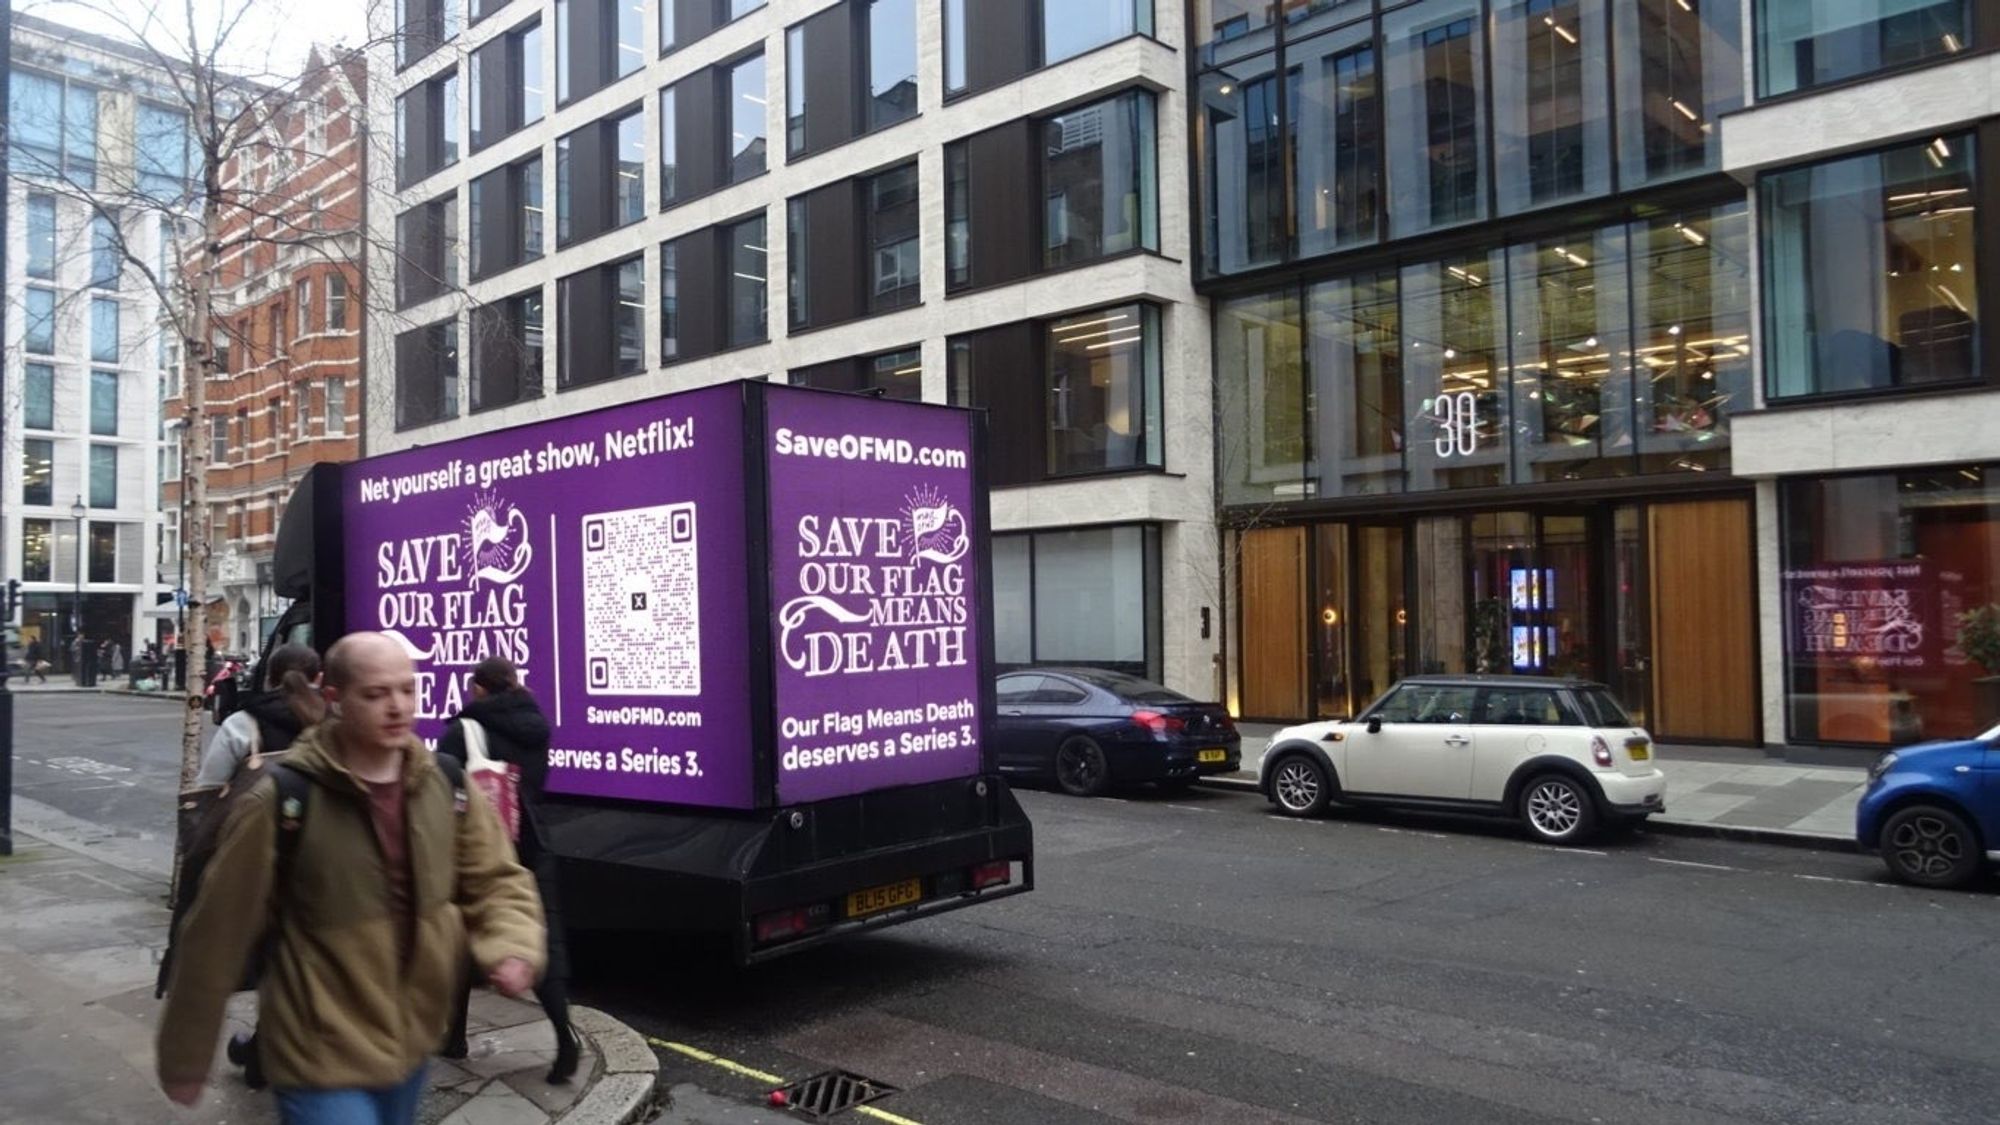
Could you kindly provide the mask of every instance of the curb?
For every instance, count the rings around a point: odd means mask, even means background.
[[[1647,833],[1767,844],[1805,850],[1815,850],[1853,854],[1866,854],[1857,841],[1847,837],[1773,829],[1648,818],[1642,830]],[[1259,784],[1251,779],[1218,776],[1198,779],[1197,785],[1237,792],[1262,793]]]
[[[571,1125],[625,1125],[638,1120],[651,1104],[658,1080],[659,1060],[642,1036],[622,1022],[597,1009],[579,1005],[572,1008],[572,1025],[595,1044],[604,1069],[585,1096],[556,1120]]]

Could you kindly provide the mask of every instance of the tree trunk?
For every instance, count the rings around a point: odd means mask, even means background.
[[[208,645],[207,576],[211,553],[207,490],[208,453],[205,387],[216,372],[213,317],[214,290],[221,266],[213,249],[219,241],[220,168],[206,160],[202,215],[203,255],[201,268],[190,277],[192,329],[184,354],[192,361],[183,363],[184,389],[182,544],[187,566],[187,636],[181,639],[187,653],[187,696],[182,720],[181,789],[191,787],[198,768],[202,751],[202,721]]]

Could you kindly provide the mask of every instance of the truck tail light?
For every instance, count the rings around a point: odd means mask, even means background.
[[[1012,863],[1008,860],[999,860],[974,867],[971,876],[971,886],[975,891],[998,885],[1005,885],[1011,882]]]
[[[1176,733],[1185,729],[1186,723],[1178,717],[1149,710],[1141,710],[1133,713],[1132,721],[1156,734]]]
[[[1613,757],[1612,752],[1608,744],[1602,736],[1593,736],[1591,747],[1593,759],[1598,766],[1609,767],[1613,765]]]
[[[809,922],[807,909],[799,908],[766,914],[757,918],[754,923],[755,942],[763,944],[779,941],[798,936],[807,930]]]

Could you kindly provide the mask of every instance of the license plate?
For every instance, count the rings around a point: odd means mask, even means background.
[[[1198,761],[1204,763],[1225,762],[1227,758],[1227,750],[1220,748],[1211,748],[1198,751]]]
[[[851,893],[847,896],[846,913],[848,917],[860,917],[919,902],[922,896],[921,879],[910,879],[897,883],[868,889]]]
[[[1650,747],[1648,742],[1642,739],[1627,740],[1626,746],[1632,761],[1645,761],[1650,759]]]

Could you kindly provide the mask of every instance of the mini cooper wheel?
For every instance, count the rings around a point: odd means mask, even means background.
[[[1520,800],[1520,814],[1531,835],[1542,842],[1553,844],[1572,844],[1588,839],[1596,827],[1598,816],[1592,797],[1579,782],[1560,774],[1547,774],[1531,779],[1523,789]]]
[[[1880,852],[1892,875],[1900,881],[1931,888],[1950,888],[1965,884],[1979,872],[1982,858],[1976,834],[1963,818],[1945,807],[1920,804],[1897,811],[1883,827]]]
[[[1326,809],[1330,795],[1330,784],[1325,770],[1310,755],[1293,754],[1278,762],[1272,775],[1271,796],[1280,811],[1289,816],[1302,817],[1318,816]]]
[[[1055,764],[1056,781],[1064,793],[1080,797],[1093,797],[1101,795],[1108,790],[1111,781],[1108,761],[1102,748],[1096,741],[1086,736],[1076,735],[1067,739],[1058,747]]]

